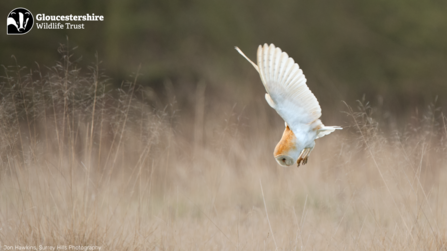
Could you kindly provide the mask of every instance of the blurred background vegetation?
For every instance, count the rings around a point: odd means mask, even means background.
[[[25,36],[7,36],[4,29],[0,34],[0,65],[4,66],[0,75],[0,245],[98,245],[107,250],[233,250],[290,250],[446,250],[447,164],[447,100],[447,1],[383,0],[293,1],[239,0],[171,0],[167,1],[119,0],[34,1],[0,0],[0,17],[5,23],[8,12],[17,7],[27,7],[33,14],[62,15],[104,14],[104,22],[85,22],[85,30],[38,30],[36,26]],[[280,168],[272,157],[272,152],[284,128],[284,123],[264,99],[264,89],[255,69],[233,49],[237,45],[254,61],[258,44],[273,43],[285,51],[299,63],[322,107],[324,124],[344,126],[344,130],[319,140],[309,163],[303,167]]]
[[[3,31],[0,40],[0,64],[5,65],[15,65],[14,55],[19,65],[35,68],[35,61],[41,66],[51,66],[62,57],[57,52],[58,45],[69,39],[69,47],[78,47],[74,55],[80,68],[85,69],[94,62],[96,52],[102,62],[101,67],[114,85],[118,86],[141,66],[139,84],[161,91],[169,81],[180,105],[187,102],[189,90],[195,90],[199,82],[206,83],[206,92],[208,97],[224,98],[231,103],[244,103],[253,96],[257,99],[263,99],[263,89],[256,71],[233,49],[237,45],[254,60],[257,46],[264,43],[274,43],[295,59],[304,70],[310,87],[321,103],[323,110],[342,106],[341,100],[351,103],[365,95],[366,99],[396,115],[411,115],[419,107],[425,107],[438,97],[437,106],[447,107],[447,1],[351,0],[330,1],[316,0],[312,1],[294,0],[279,1],[251,0],[242,1],[190,0],[151,1],[135,0],[127,1],[115,0],[43,1],[0,1],[3,18],[14,8],[20,6],[27,8],[35,15],[41,13],[57,15],[94,13],[105,17],[104,22],[85,22],[85,30],[38,30],[36,26],[25,36],[7,36]]]

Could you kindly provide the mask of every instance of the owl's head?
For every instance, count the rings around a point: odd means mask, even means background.
[[[293,165],[297,160],[292,158],[292,157],[285,155],[279,155],[275,157],[276,160],[280,165],[285,167]]]

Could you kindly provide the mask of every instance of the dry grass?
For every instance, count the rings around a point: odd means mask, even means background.
[[[0,106],[0,247],[19,245],[68,245],[101,246],[103,250],[447,250],[447,210],[446,121],[440,112],[432,107],[425,117],[418,118],[405,128],[397,128],[395,133],[381,133],[379,121],[375,121],[367,104],[359,101],[359,109],[346,107],[345,130],[319,140],[308,164],[299,168],[280,168],[274,162],[272,151],[282,132],[282,123],[271,124],[270,109],[266,104],[245,112],[222,104],[205,108],[205,86],[200,83],[194,94],[197,100],[192,119],[169,106],[163,109],[155,109],[148,105],[157,98],[149,90],[138,86],[138,80],[123,84],[121,90],[111,90],[95,65],[87,75],[71,64],[69,54],[65,53],[63,62],[48,70],[46,75],[40,75],[39,71],[28,74],[18,67],[5,68],[6,75],[1,84],[2,99]],[[250,114],[247,120],[241,119],[241,114]]]

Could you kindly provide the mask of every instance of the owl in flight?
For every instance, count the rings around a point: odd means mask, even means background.
[[[320,121],[321,113],[321,109],[317,100],[306,84],[306,79],[302,71],[294,60],[279,48],[272,45],[263,44],[264,46],[259,45],[257,53],[257,65],[253,62],[237,47],[234,48],[246,59],[250,62],[259,73],[262,82],[266,90],[265,98],[268,104],[282,117],[285,122],[285,129],[281,138],[274,150],[274,156],[277,162],[282,166],[290,166],[296,163],[298,167],[302,164],[306,164],[311,152],[315,146],[315,140],[342,128],[337,126],[326,126]]]

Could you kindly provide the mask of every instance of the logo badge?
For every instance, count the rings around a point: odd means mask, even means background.
[[[7,19],[7,35],[22,35],[26,34],[33,28],[34,22],[34,18],[32,14],[29,10],[25,8],[20,7],[14,9],[8,14]]]

